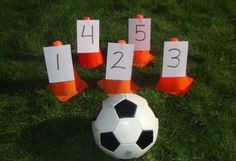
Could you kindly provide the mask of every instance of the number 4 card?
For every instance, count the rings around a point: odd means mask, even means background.
[[[88,53],[99,52],[99,20],[77,20],[77,52],[80,53]]]
[[[164,43],[164,49],[163,64],[162,73],[162,77],[182,77],[186,76],[186,69],[188,53],[188,41],[183,41],[171,42],[167,41],[165,42]]]
[[[131,80],[131,76],[133,59],[134,45],[132,44],[128,44],[112,43],[108,43],[107,59],[106,72],[106,79],[113,80]]]
[[[151,24],[151,19],[149,18],[141,19],[133,18],[129,18],[128,22],[129,24],[128,34],[129,44],[134,44],[135,46],[135,50],[150,50],[150,42]]]
[[[71,50],[70,45],[63,45],[59,46],[43,47],[47,71],[48,76],[50,84],[51,83],[62,82],[67,81],[74,80],[74,74],[72,61]]]

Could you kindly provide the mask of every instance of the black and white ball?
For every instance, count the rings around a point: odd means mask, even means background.
[[[158,120],[155,116],[145,99],[135,94],[119,94],[109,97],[102,102],[102,106],[98,112],[96,117],[92,124],[92,129],[95,142],[99,148],[107,154],[115,158],[120,159],[127,159],[138,158],[146,152],[153,146],[155,142],[157,137],[159,124]]]

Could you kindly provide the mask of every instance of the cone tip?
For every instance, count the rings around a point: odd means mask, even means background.
[[[118,43],[122,44],[126,44],[126,41],[124,40],[119,40]]]
[[[143,14],[137,14],[136,17],[137,19],[142,20],[144,18]]]
[[[53,46],[61,46],[62,44],[63,43],[59,40],[57,40],[53,42]]]
[[[178,42],[180,40],[176,37],[171,37],[170,40],[172,42]]]
[[[85,16],[84,15],[83,20],[89,20],[92,19],[88,16]]]

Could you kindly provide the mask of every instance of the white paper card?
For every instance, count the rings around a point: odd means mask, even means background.
[[[84,53],[99,52],[99,20],[77,20],[77,52],[80,53]]]
[[[186,69],[188,53],[188,41],[184,41],[172,42],[167,41],[165,42],[164,43],[164,50],[163,63],[162,76],[165,77],[181,77],[186,76]]]
[[[141,19],[133,18],[129,18],[128,23],[128,38],[129,44],[134,44],[135,46],[135,50],[150,50],[150,43],[151,35],[150,37],[151,29],[151,19],[149,18]]]
[[[108,43],[107,59],[106,72],[106,79],[113,80],[131,80],[131,76],[132,70],[133,59],[134,45],[132,44],[128,44],[112,43]]]
[[[71,49],[70,45],[63,45],[59,46],[43,47],[47,71],[48,76],[49,80],[50,83],[61,82],[67,81],[74,80],[74,75],[73,66],[72,62]]]

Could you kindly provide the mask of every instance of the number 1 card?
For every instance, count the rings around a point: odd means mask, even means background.
[[[134,18],[129,18],[128,23],[129,25],[128,30],[128,34],[129,44],[134,44],[135,46],[135,50],[150,50],[150,43],[151,35],[150,37],[151,29],[151,19],[149,18],[140,19]]]
[[[132,44],[128,44],[112,43],[108,43],[107,59],[106,72],[106,79],[113,80],[131,80],[131,76],[133,60],[134,45]]]
[[[165,77],[182,77],[186,76],[186,71],[188,52],[188,46],[189,42],[187,41],[181,41],[173,42],[165,41],[164,44],[164,50],[163,61],[162,76]]]
[[[70,45],[63,45],[59,46],[55,46],[45,47],[43,48],[46,65],[48,77],[50,83],[62,82],[67,81],[74,80],[74,71],[72,61],[71,50]]]
[[[77,52],[80,53],[88,53],[99,52],[99,20],[77,20]]]

